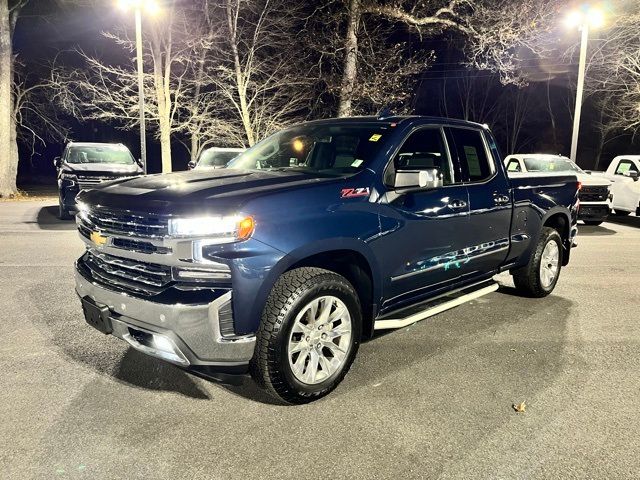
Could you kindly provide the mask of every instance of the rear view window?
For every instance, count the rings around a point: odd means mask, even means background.
[[[453,141],[455,145],[460,163],[467,176],[470,181],[481,181],[491,177],[495,171],[493,163],[490,163],[487,155],[481,132],[477,130],[457,128],[451,128],[450,130]]]

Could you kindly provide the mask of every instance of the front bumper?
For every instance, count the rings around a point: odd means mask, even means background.
[[[609,215],[611,211],[611,207],[609,203],[593,203],[581,202],[578,217],[579,220],[597,221],[605,220]]]
[[[255,335],[224,337],[221,332],[219,320],[219,309],[231,300],[231,291],[207,304],[160,304],[107,289],[87,279],[76,269],[75,275],[77,295],[81,298],[89,297],[96,305],[109,307],[109,315],[113,328],[113,335],[126,341],[134,348],[145,353],[181,366],[196,369],[200,367],[220,367],[220,371],[225,371],[230,367],[246,367],[252,357],[255,346]],[[162,342],[167,348],[157,348],[152,344],[139,341],[144,335],[160,337],[167,340]]]

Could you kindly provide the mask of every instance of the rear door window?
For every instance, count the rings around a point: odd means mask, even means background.
[[[467,181],[473,182],[477,182],[486,180],[493,176],[496,170],[492,159],[489,159],[482,132],[474,129],[450,127],[448,130],[450,139],[454,146],[460,164],[462,168],[463,176]]]

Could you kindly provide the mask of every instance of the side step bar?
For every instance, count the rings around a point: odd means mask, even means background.
[[[402,328],[460,305],[498,290],[499,286],[496,282],[489,285],[445,302],[410,315],[404,318],[393,318],[376,320],[374,326],[374,330],[395,329]]]

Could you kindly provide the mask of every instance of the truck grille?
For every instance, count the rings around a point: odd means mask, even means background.
[[[158,294],[171,283],[171,267],[169,266],[133,261],[91,250],[86,252],[80,261],[84,267],[95,281],[106,286],[126,291],[132,291],[143,295],[150,296]]]
[[[164,217],[156,215],[144,215],[136,214],[126,211],[120,211],[101,208],[91,208],[82,216],[81,220],[88,228],[116,235],[142,237],[154,238],[168,236],[168,217]]]
[[[89,175],[77,175],[79,188],[82,189],[89,189],[103,182],[117,179],[122,177],[105,176]]]
[[[580,201],[584,202],[605,201],[607,200],[609,193],[609,186],[583,186],[579,193],[579,197]]]

